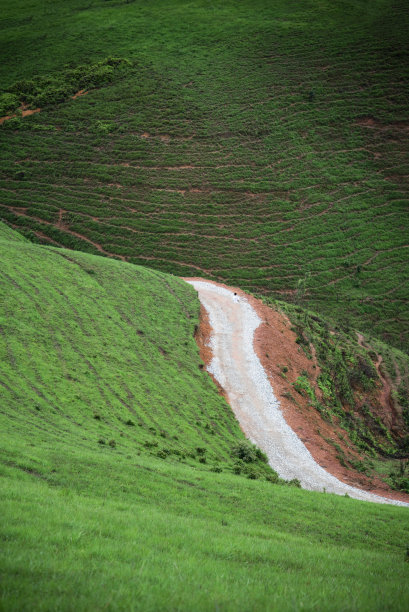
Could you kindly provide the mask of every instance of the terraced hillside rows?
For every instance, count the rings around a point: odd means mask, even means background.
[[[50,79],[40,87],[41,99],[53,101],[33,115],[3,122],[0,217],[40,242],[106,255],[181,275],[199,275],[285,299],[298,301],[387,340],[399,348],[408,349],[407,277],[408,271],[407,210],[408,144],[408,5],[402,1],[321,2],[318,8],[305,1],[181,2],[118,2],[91,0],[86,7],[77,0],[50,3],[18,1],[4,7],[2,29],[5,51],[1,74],[5,92],[34,91],[37,75]],[[52,86],[67,70],[114,55],[132,62],[128,70],[96,88],[79,87],[84,95],[78,97]],[[14,87],[23,78],[35,84]]]

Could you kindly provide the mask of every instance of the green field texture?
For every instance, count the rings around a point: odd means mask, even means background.
[[[2,371],[0,393],[2,432],[5,437],[10,433],[10,442],[2,451],[8,458],[20,457],[20,449],[12,443],[12,432],[16,429],[25,441],[40,435],[41,444],[48,440],[58,440],[64,431],[67,440],[98,452],[105,447],[116,453],[146,453],[195,464],[202,462],[208,469],[233,466],[231,450],[244,437],[231,410],[203,368],[194,337],[198,320],[199,304],[195,290],[182,280],[153,270],[82,253],[36,245],[19,239],[9,240],[10,230],[2,224],[0,228],[1,270],[1,335],[0,339]]]
[[[409,10],[405,0],[292,2],[285,0],[169,1],[70,0],[2,2],[1,40],[3,61],[0,70],[3,98],[27,89],[27,81],[48,100],[40,113],[3,122],[0,132],[3,161],[0,177],[0,217],[36,241],[124,259],[176,275],[202,275],[276,298],[293,300],[299,279],[306,283],[305,299],[310,308],[348,323],[401,349],[408,350],[408,242],[407,238]],[[99,87],[93,79],[87,95],[71,100],[75,84],[80,88],[109,57],[127,59],[126,69],[113,71]]]
[[[351,499],[275,484],[265,478],[233,473],[231,448],[244,438],[237,422],[209,377],[203,371],[193,335],[198,319],[199,302],[191,286],[177,278],[130,264],[82,253],[32,244],[0,223],[1,273],[0,349],[2,362],[0,425],[1,522],[0,527],[0,608],[6,610],[239,610],[406,610],[409,602],[407,547],[409,540],[408,509],[360,502]]]

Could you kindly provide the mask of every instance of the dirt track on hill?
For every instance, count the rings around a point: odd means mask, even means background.
[[[219,385],[238,419],[245,434],[267,454],[271,466],[285,479],[299,478],[303,488],[354,497],[362,500],[408,506],[402,499],[406,496],[392,495],[386,491],[379,491],[390,497],[381,496],[361,489],[341,481],[318,464],[309,451],[284,418],[280,403],[275,396],[267,374],[256,353],[254,344],[263,340],[255,334],[262,321],[251,303],[253,299],[237,289],[237,296],[231,288],[199,279],[185,279],[198,291],[200,300],[208,315],[207,327],[211,340],[206,342],[208,370]]]

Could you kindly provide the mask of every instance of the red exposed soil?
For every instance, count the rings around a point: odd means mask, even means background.
[[[40,112],[42,110],[39,108],[35,108],[37,109],[30,109],[22,110],[22,114],[21,112],[22,117],[29,116],[36,113]]]
[[[36,113],[40,112],[41,110],[40,108],[32,109],[28,109],[25,104],[21,104],[19,108],[22,117],[29,116]],[[6,120],[19,116],[19,114],[12,114],[14,115],[5,116],[0,118],[0,125],[4,123]]]
[[[199,350],[200,356],[206,367],[206,369],[212,360],[212,351],[209,345],[212,331],[207,311],[201,303],[200,308],[200,323],[195,332],[195,337]],[[223,389],[211,373],[209,374],[218,388],[220,393],[227,399],[227,397]]]
[[[389,130],[397,130],[405,132],[409,130],[409,122],[401,121],[388,124],[384,124],[382,123],[374,117],[370,116],[365,116],[367,117],[362,117],[356,120],[357,124],[363,127],[380,130],[382,131]]]
[[[42,108],[29,109],[25,103],[22,103],[19,109],[21,111],[21,115],[19,114],[14,114],[7,116],[0,117],[0,125],[4,123],[6,120],[20,116],[24,117],[29,116],[36,113],[41,112]],[[84,90],[80,90],[70,98],[74,100],[80,97],[88,94],[89,92]]]
[[[81,90],[80,90],[75,94],[72,96],[70,97],[75,100],[76,99],[79,97],[87,95],[90,92],[83,89]]]
[[[359,472],[343,467],[337,458],[338,451],[329,440],[337,444],[345,454],[360,460],[360,455],[348,438],[347,432],[339,426],[335,418],[333,425],[323,420],[315,408],[311,406],[307,398],[297,393],[292,385],[302,372],[307,372],[311,381],[316,381],[320,371],[315,355],[315,351],[312,346],[313,359],[308,359],[301,348],[296,342],[296,335],[291,329],[292,325],[285,315],[270,308],[238,288],[228,287],[220,283],[214,283],[237,293],[248,300],[263,322],[255,332],[254,348],[264,368],[280,404],[285,420],[302,441],[319,465],[346,484],[389,498],[409,502],[409,496],[403,493],[393,491],[378,477],[370,478]],[[208,345],[211,334],[211,328],[206,310],[201,306],[200,327],[195,336],[199,347],[200,355],[207,367],[212,359],[211,349]],[[213,282],[203,278],[197,277],[183,280],[195,280]],[[318,398],[321,391],[315,387]]]

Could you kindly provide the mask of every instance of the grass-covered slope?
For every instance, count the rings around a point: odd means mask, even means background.
[[[304,281],[306,302],[314,309],[343,319],[401,348],[408,349],[407,279],[408,273],[406,208],[408,165],[408,2],[325,0],[319,3],[258,0],[216,2],[163,0],[157,2],[104,0],[47,2],[18,0],[3,7],[1,38],[4,50],[1,71],[5,114],[22,101],[43,107],[40,113],[3,122],[1,138],[4,161],[0,178],[0,216],[40,241],[123,258],[182,275],[203,275],[273,296],[292,300],[299,278]],[[116,71],[108,57],[124,58],[126,69]],[[75,100],[70,98],[75,88],[90,90]]]
[[[406,610],[409,603],[407,549],[409,538],[407,509],[370,504],[237,476],[229,468],[231,446],[243,438],[237,423],[207,375],[202,370],[193,336],[199,306],[192,288],[174,277],[91,255],[30,244],[0,224],[1,284],[0,533],[0,608],[7,610],[215,610],[249,609]]]
[[[0,243],[2,262],[0,276],[2,301],[0,318],[2,432],[7,440],[2,451],[9,461],[22,461],[22,446],[35,465],[36,448],[52,441],[59,445],[73,445],[90,449],[97,453],[108,449],[119,454],[148,452],[194,463],[200,460],[211,465],[230,461],[231,446],[243,437],[231,410],[202,367],[194,337],[199,305],[195,291],[186,283],[174,277],[125,263],[76,252],[39,246],[17,240],[9,241],[10,230],[1,225]]]

